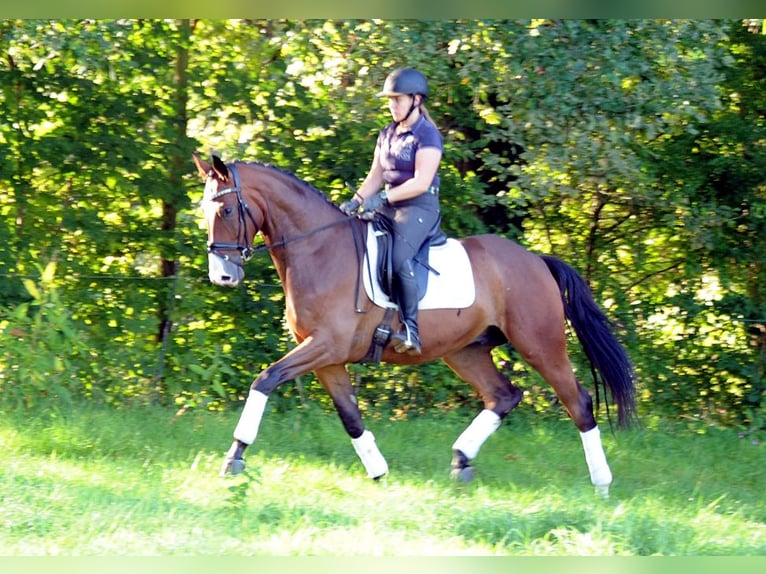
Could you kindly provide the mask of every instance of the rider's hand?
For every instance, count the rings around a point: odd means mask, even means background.
[[[373,212],[386,203],[386,199],[385,192],[380,192],[366,199],[362,207],[362,212]]]
[[[343,202],[339,207],[345,214],[349,215],[357,211],[361,204],[356,198]]]

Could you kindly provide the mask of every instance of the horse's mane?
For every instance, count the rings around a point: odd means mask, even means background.
[[[293,173],[285,169],[269,163],[254,161],[250,161],[246,162],[242,161],[237,161],[237,163],[261,168],[278,173],[297,185],[302,190],[310,192],[323,200],[329,205],[338,210],[338,206],[333,203],[325,193],[309,183],[305,181]]]

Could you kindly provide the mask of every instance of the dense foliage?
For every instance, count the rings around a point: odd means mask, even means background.
[[[387,72],[399,65],[418,66],[432,83],[429,111],[445,133],[444,228],[455,237],[488,231],[512,237],[535,251],[555,254],[581,270],[619,330],[639,374],[642,410],[754,428],[765,425],[766,277],[763,260],[766,219],[766,40],[761,21],[573,20],[314,21],[0,20],[0,277],[0,391],[5,402],[30,404],[45,396],[85,396],[110,402],[147,401],[220,408],[241,396],[257,372],[284,353],[291,343],[282,324],[282,292],[267,257],[251,260],[245,286],[225,291],[207,284],[203,229],[196,205],[203,191],[190,162],[191,151],[216,151],[226,159],[262,160],[288,169],[340,201],[367,171],[375,134],[388,116],[377,93]],[[416,369],[352,366],[365,404],[396,414],[477,404],[471,390],[439,364]],[[545,409],[553,399],[548,389],[502,348],[496,358],[529,391],[526,403]],[[310,376],[282,388],[275,404],[287,407],[307,399],[327,401]],[[573,354],[585,381],[589,372],[573,343]]]

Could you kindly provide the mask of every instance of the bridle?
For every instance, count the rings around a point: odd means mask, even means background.
[[[305,238],[326,229],[357,218],[357,216],[352,214],[292,237],[283,239],[277,242],[252,247],[248,242],[247,235],[247,219],[251,221],[254,229],[253,240],[260,229],[256,221],[243,197],[236,162],[227,166],[232,175],[232,186],[219,190],[209,198],[203,198],[203,201],[213,201],[231,193],[236,194],[238,207],[238,227],[236,243],[208,241],[207,252],[226,261],[230,261],[240,267],[257,253],[278,247],[284,246],[295,241]],[[243,262],[234,261],[227,255],[219,251],[239,251]],[[213,171],[208,176],[213,177]]]
[[[216,256],[224,260],[230,260],[229,256],[221,253],[222,250],[234,250],[239,251],[243,262],[247,262],[252,257],[256,251],[249,245],[247,237],[247,218],[252,222],[254,228],[253,239],[257,234],[259,230],[258,225],[242,195],[242,191],[238,173],[236,166],[233,164],[229,166],[232,176],[233,186],[219,190],[212,196],[204,200],[207,201],[213,201],[221,197],[231,193],[235,193],[237,198],[238,208],[238,220],[237,243],[232,243],[209,241],[207,245],[207,252]],[[212,178],[212,171],[210,175]]]

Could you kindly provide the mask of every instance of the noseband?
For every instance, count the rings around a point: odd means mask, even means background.
[[[235,193],[237,198],[238,206],[238,219],[239,223],[236,243],[215,242],[208,242],[207,252],[225,260],[230,260],[229,256],[221,253],[219,251],[236,250],[240,252],[243,262],[247,261],[253,256],[254,252],[253,248],[249,245],[247,237],[247,218],[252,222],[254,229],[253,238],[258,232],[259,228],[242,195],[238,172],[235,164],[231,164],[229,168],[231,172],[233,181],[233,186],[220,190],[206,201],[213,201],[230,193]]]

